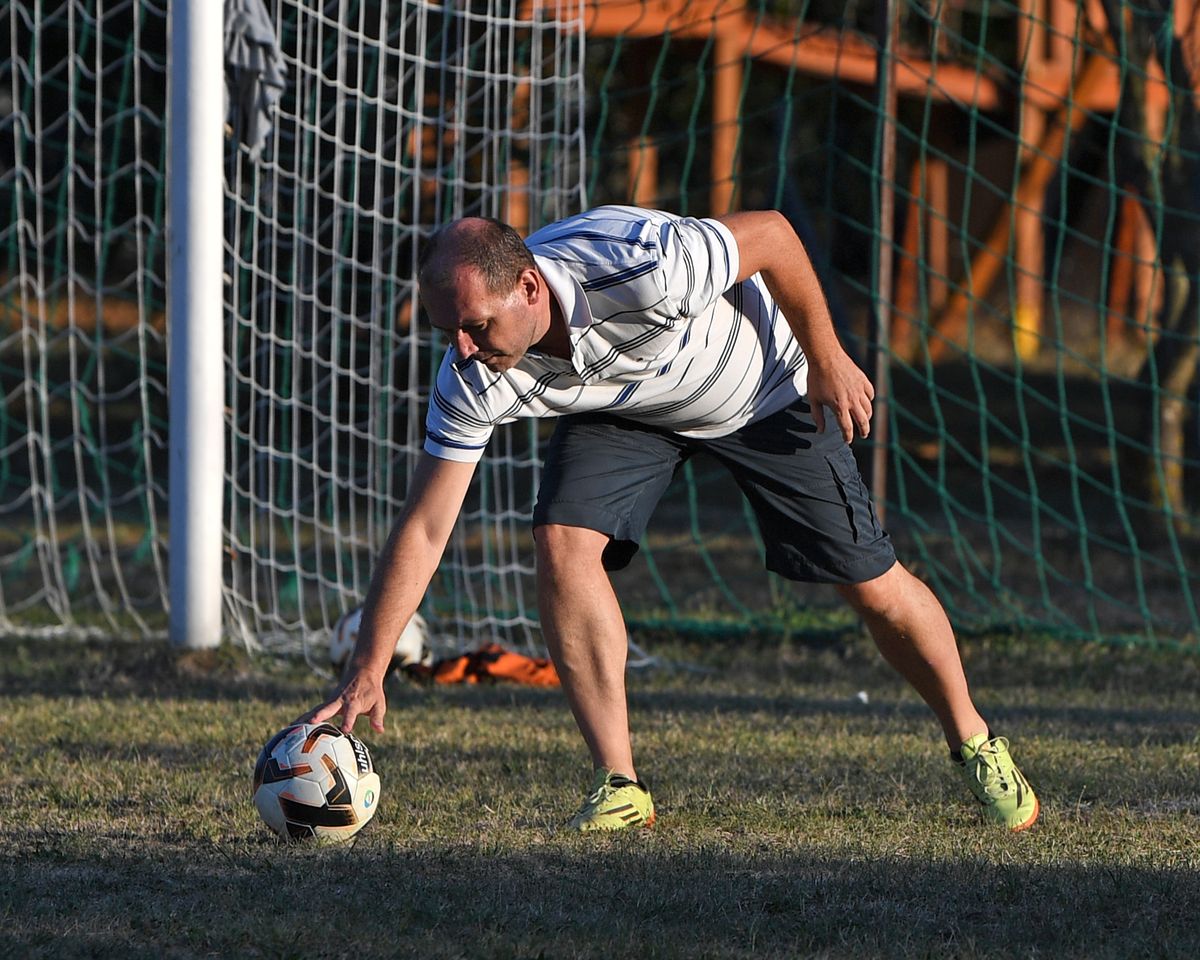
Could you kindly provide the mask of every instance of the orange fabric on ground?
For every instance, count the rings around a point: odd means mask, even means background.
[[[537,686],[559,686],[560,682],[554,667],[548,659],[531,657],[508,651],[496,643],[488,643],[475,652],[436,661],[430,670],[430,678],[437,683],[474,683],[503,680]]]

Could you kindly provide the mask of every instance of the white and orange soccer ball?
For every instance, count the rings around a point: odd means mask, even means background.
[[[297,723],[286,727],[269,740],[258,757],[253,778],[253,800],[262,818],[277,835],[290,840],[344,841],[355,835],[373,817],[380,799],[380,779],[374,768],[367,747],[357,738],[328,723],[308,724]]]
[[[417,664],[428,666],[432,661],[432,655],[428,645],[428,630],[426,622],[419,613],[415,613],[397,640],[389,671]],[[335,624],[331,635],[329,653],[331,663],[336,670],[343,671],[355,647],[362,619],[362,608],[356,608],[342,615]]]

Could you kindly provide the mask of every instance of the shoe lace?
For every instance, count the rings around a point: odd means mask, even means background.
[[[994,797],[1007,791],[1009,778],[1000,759],[1001,750],[1007,751],[1008,741],[1005,737],[997,737],[982,744],[972,760],[973,775],[987,796]]]
[[[611,779],[607,776],[603,781],[596,786],[587,796],[584,802],[584,807],[593,807],[598,806],[608,799],[617,789],[611,783]]]

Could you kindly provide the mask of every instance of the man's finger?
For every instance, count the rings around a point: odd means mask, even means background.
[[[848,410],[843,409],[838,411],[838,422],[844,441],[849,444],[853,439],[855,424]]]
[[[340,705],[340,701],[334,701],[322,705],[300,716],[295,722],[299,723],[314,724],[323,722],[331,716],[336,714]]]
[[[858,425],[860,435],[864,438],[870,435],[872,417],[873,413],[872,406],[869,401],[865,401],[858,411]]]
[[[810,411],[819,434],[823,434],[825,430],[824,406],[818,401],[812,400],[810,403]]]
[[[375,703],[370,712],[370,725],[375,732],[380,733],[384,732],[384,717],[386,710],[386,705],[382,698]]]
[[[343,712],[343,721],[340,727],[344,733],[352,733],[354,725],[359,715],[359,710],[355,707],[347,705]]]

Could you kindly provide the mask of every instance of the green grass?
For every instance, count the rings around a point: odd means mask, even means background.
[[[1043,818],[1033,830],[1015,837],[983,827],[949,764],[932,716],[860,640],[838,648],[655,645],[656,653],[713,670],[662,669],[631,675],[631,708],[641,772],[654,788],[660,823],[638,834],[580,838],[559,831],[590,777],[586,758],[559,692],[508,687],[435,689],[395,684],[385,735],[366,734],[384,785],[379,814],[353,844],[335,848],[290,847],[272,839],[248,800],[250,775],[259,746],[273,731],[322,697],[326,683],[302,665],[248,660],[233,653],[179,656],[151,645],[0,641],[0,956],[307,957],[1188,957],[1200,957],[1200,660],[1194,656],[1035,642],[968,643],[966,653],[978,700],[1043,797]]]

